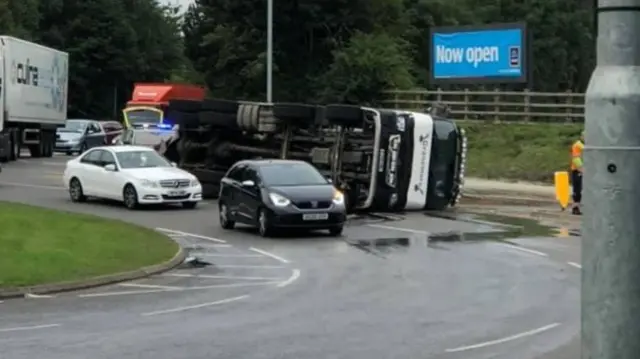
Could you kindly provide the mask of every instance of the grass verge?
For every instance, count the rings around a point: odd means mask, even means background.
[[[163,235],[149,229],[119,221],[109,220],[94,216],[63,212],[20,204],[0,202],[0,282],[0,287],[17,287],[86,279],[97,276],[129,271],[169,260],[177,253],[178,245]]]
[[[578,139],[583,128],[583,124],[553,124],[545,123],[527,124],[493,123],[474,121],[458,121],[459,125],[466,130],[468,138],[468,153],[467,176],[490,179],[503,179],[550,183],[553,179],[553,172],[561,170],[567,170],[569,166],[571,144]]]

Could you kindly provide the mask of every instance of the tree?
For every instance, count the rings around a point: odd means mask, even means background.
[[[401,41],[385,33],[366,34],[362,33],[356,33],[344,48],[334,52],[334,60],[328,71],[320,80],[323,84],[324,92],[322,97],[323,103],[334,102],[357,104],[371,104],[373,99],[383,99],[384,91],[392,88],[401,89],[411,89],[414,85],[414,79],[411,73],[412,61],[406,54],[406,45]]]

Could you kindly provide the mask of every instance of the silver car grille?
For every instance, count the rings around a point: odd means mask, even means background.
[[[180,179],[182,180],[163,180],[159,182],[160,186],[164,188],[181,188],[188,187],[190,184],[190,180],[184,180]]]

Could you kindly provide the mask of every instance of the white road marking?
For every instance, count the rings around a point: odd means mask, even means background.
[[[247,268],[268,269],[279,269],[286,268],[285,266],[265,265],[221,265],[215,264],[212,266],[219,268]]]
[[[515,245],[499,243],[499,244],[508,248],[531,254],[532,254],[544,257],[548,257],[548,254],[539,251],[526,248]]]
[[[197,278],[208,279],[223,279],[246,280],[254,280],[275,281],[280,281],[284,280],[280,278],[268,277],[260,277],[238,276],[223,276],[215,275],[193,274],[169,273],[165,273],[160,276],[174,277],[187,278],[194,278],[199,279]]]
[[[568,262],[568,264],[579,269],[583,269],[582,268],[581,264],[574,262]]]
[[[267,282],[245,283],[222,284],[203,286],[186,287],[179,289],[166,289],[148,290],[132,291],[110,292],[94,293],[77,295],[78,297],[85,298],[119,296],[127,295],[146,294],[177,292],[184,292],[194,290],[202,290],[218,288],[233,288],[240,287],[259,286],[276,285],[282,282],[278,281],[269,281]]]
[[[179,307],[171,309],[151,312],[140,314],[143,316],[150,316],[180,312],[190,310],[203,308],[218,305],[229,303],[249,298],[249,295],[241,295],[243,296],[234,297],[206,303],[190,306]]]
[[[0,332],[4,332],[23,331],[34,330],[52,328],[62,326],[59,324],[44,324],[46,325],[28,326],[22,327],[4,328],[0,328]]]
[[[561,323],[554,323],[530,331],[524,332],[518,334],[503,338],[499,339],[476,344],[472,345],[449,349],[444,350],[449,353],[459,352],[491,346],[527,337],[535,335],[552,329],[559,326]]]
[[[177,290],[184,289],[184,287],[167,286],[159,285],[144,284],[132,283],[122,283],[118,286],[126,287],[143,288],[154,289],[173,290]]]
[[[287,286],[291,284],[297,280],[300,276],[301,275],[301,271],[299,269],[295,269],[292,271],[292,275],[286,280],[278,284],[277,287],[282,288]]]
[[[231,254],[209,253],[203,253],[195,251],[189,251],[190,255],[196,257],[200,256],[205,257],[220,257],[225,258],[223,257],[236,258],[259,258],[263,257],[262,255],[244,254]]]
[[[253,247],[250,247],[249,250],[250,250],[263,255],[274,259],[282,263],[289,263],[289,261],[275,254]]]
[[[429,232],[421,230],[418,230],[403,228],[396,227],[383,225],[369,224],[366,226],[377,228],[389,230],[393,230],[398,231],[410,233],[424,235],[426,236],[430,234]]]
[[[215,242],[220,243],[226,243],[226,241],[212,237],[196,234],[184,232],[181,231],[157,227],[156,230],[162,231],[175,234],[197,238]]]
[[[60,190],[66,190],[66,188],[61,186],[55,186],[39,185],[22,183],[4,182],[0,182],[0,185],[5,185],[18,187],[35,188],[39,189]]]
[[[41,295],[29,293],[27,293],[23,296],[26,298],[31,299],[36,299],[51,298],[54,296],[52,295]]]

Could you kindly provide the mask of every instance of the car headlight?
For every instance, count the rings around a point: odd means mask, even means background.
[[[155,181],[154,181],[143,179],[144,180],[140,180],[140,184],[145,187],[156,188],[158,187],[158,183]]]
[[[192,179],[190,183],[191,188],[192,187],[196,187],[201,185],[199,181],[197,180],[199,179]]]
[[[341,205],[344,204],[344,197],[343,193],[335,189],[333,199],[333,203],[337,205]]]
[[[283,207],[288,206],[291,202],[290,200],[276,193],[271,193],[270,192],[269,197],[273,204],[279,207]]]

